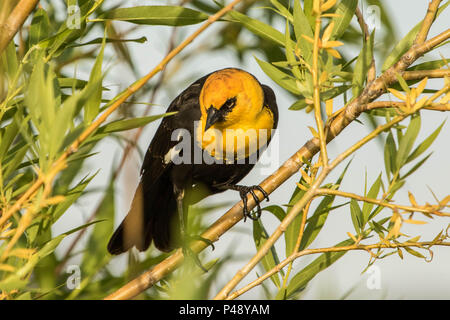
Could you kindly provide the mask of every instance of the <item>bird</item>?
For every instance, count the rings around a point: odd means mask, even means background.
[[[110,238],[107,249],[111,255],[118,255],[135,247],[140,251],[145,251],[152,243],[159,251],[168,252],[176,248],[183,247],[183,253],[189,253],[185,240],[192,237],[212,243],[208,239],[187,235],[186,224],[187,208],[208,196],[232,189],[238,191],[243,203],[244,218],[258,219],[261,214],[260,200],[254,192],[258,189],[268,201],[268,194],[259,186],[244,186],[238,184],[252,169],[260,155],[267,147],[278,125],[278,109],[274,92],[269,86],[262,84],[249,72],[236,68],[224,68],[203,76],[180,93],[169,105],[166,113],[175,113],[163,118],[145,154],[140,173],[140,180],[127,215]],[[254,199],[257,207],[257,214],[252,214],[247,207],[247,197],[250,193]]]

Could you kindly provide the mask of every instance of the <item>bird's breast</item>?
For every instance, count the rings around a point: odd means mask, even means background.
[[[274,120],[272,112],[265,106],[255,118],[249,119],[244,114],[239,121],[227,126],[221,126],[219,123],[214,125],[205,132],[205,119],[201,118],[195,129],[196,144],[204,151],[214,158],[228,163],[248,158],[254,156],[259,157],[258,152],[265,149],[271,138],[274,125]]]

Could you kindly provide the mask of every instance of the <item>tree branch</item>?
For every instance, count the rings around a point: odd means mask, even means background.
[[[0,56],[8,45],[15,35],[19,29],[33,10],[39,1],[40,0],[21,0],[15,7],[7,19],[4,24],[0,25]]]
[[[363,15],[358,6],[357,5],[355,12],[356,17],[362,31],[364,35],[364,42],[368,42],[370,38],[370,35],[368,27],[364,20],[364,19]],[[376,74],[375,59],[372,57],[371,65],[370,66],[367,73],[367,81],[368,83],[372,81],[376,78]]]
[[[424,70],[406,71],[402,73],[402,77],[406,80],[418,80],[422,79],[426,77],[431,78],[443,78],[447,76],[450,76],[450,70],[446,69],[436,69],[434,70]]]
[[[414,206],[408,206],[389,203],[382,199],[374,199],[362,196],[352,193],[336,190],[321,188],[317,190],[317,195],[335,195],[356,200],[374,204],[385,207],[395,210],[403,210],[409,212],[418,212],[440,216],[450,216],[450,213],[438,212],[439,206],[422,206],[418,207]]]
[[[442,0],[433,0],[429,5],[427,13],[424,19],[420,30],[416,37],[414,43],[419,45],[423,43],[426,39],[429,31],[434,20],[435,19],[437,10]]]
[[[372,102],[366,105],[366,111],[368,111],[379,108],[395,108],[406,107],[406,103],[402,102],[386,101],[375,101],[377,102]],[[450,104],[449,104],[431,103],[433,104],[423,107],[423,109],[435,111],[442,111],[440,112],[450,111]]]

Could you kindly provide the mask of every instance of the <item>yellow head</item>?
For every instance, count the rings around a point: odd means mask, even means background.
[[[217,129],[229,128],[237,123],[248,122],[253,122],[257,117],[263,107],[264,97],[262,88],[258,81],[250,74],[242,70],[229,68],[217,71],[209,76],[205,82],[200,95],[199,99],[202,115],[202,120],[205,119],[204,124]]]
[[[226,130],[242,130],[246,131],[250,129],[257,131],[261,129],[265,129],[269,131],[273,128],[274,121],[273,116],[268,108],[264,108],[264,94],[263,89],[254,76],[242,70],[230,68],[217,71],[211,74],[206,80],[200,94],[199,101],[201,112],[201,124],[198,128],[197,136],[202,143],[201,144],[204,149],[213,142],[223,144],[221,150],[225,150],[226,145],[232,143],[236,154],[238,147],[235,141],[226,141]],[[257,143],[258,135],[256,138],[246,137],[245,148],[248,149],[249,145]],[[218,141],[212,132],[218,130],[222,135],[222,142]],[[210,155],[218,157],[213,150]],[[248,157],[248,151],[244,152]]]

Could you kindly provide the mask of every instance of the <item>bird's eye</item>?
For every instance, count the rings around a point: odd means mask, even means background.
[[[227,101],[222,105],[221,109],[225,110],[226,111],[231,111],[231,109],[235,106],[236,102],[236,97],[231,98],[227,99]]]

